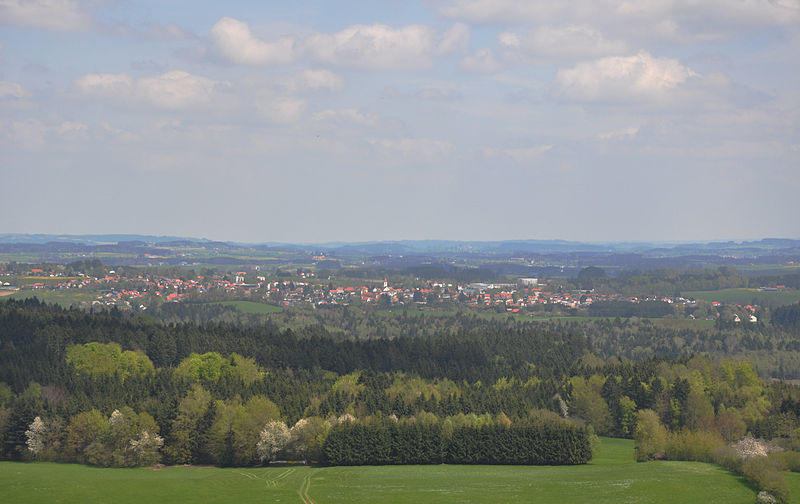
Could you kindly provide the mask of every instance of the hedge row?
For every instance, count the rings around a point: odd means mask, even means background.
[[[334,465],[437,464],[441,463],[458,464],[548,465],[585,464],[591,459],[589,433],[583,428],[568,423],[556,424],[468,427],[459,427],[446,437],[440,425],[424,425],[387,422],[371,424],[347,423],[338,425],[330,432],[323,447],[326,464]]]

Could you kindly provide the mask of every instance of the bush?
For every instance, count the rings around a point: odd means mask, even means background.
[[[780,452],[776,452],[770,453],[768,457],[783,471],[800,472],[800,453],[793,451],[784,451]]]
[[[713,461],[716,463],[737,474],[741,474],[741,468],[742,460],[736,450],[729,446],[721,446],[714,451],[713,456]]]
[[[704,462],[713,462],[715,452],[725,446],[723,441],[719,434],[713,431],[689,430],[682,431],[670,434],[665,450],[666,457],[671,460],[697,461]]]
[[[780,502],[784,503],[789,501],[789,490],[787,482],[781,473],[780,469],[775,460],[772,460],[768,457],[757,457],[747,461],[742,464],[742,475],[759,489],[770,493]]]
[[[660,458],[662,458],[667,444],[668,433],[665,427],[661,423],[658,416],[653,410],[646,409],[638,411],[636,427],[634,431],[634,438],[636,441],[636,460],[640,462]]]

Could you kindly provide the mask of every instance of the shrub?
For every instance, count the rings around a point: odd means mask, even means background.
[[[634,431],[634,438],[636,441],[636,460],[641,462],[662,457],[665,450],[668,436],[667,430],[661,423],[658,416],[653,410],[646,409],[638,411],[637,418],[636,427]]]
[[[789,501],[789,490],[787,482],[781,473],[780,469],[776,462],[768,457],[756,457],[742,463],[742,475],[758,488],[771,494],[780,502],[784,503]]]
[[[725,445],[718,433],[710,431],[692,430],[684,430],[682,431],[670,434],[665,450],[666,457],[671,460],[677,460],[710,462],[714,461],[714,453],[719,449]]]

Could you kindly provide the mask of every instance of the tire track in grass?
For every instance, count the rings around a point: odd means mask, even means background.
[[[282,480],[286,478],[296,471],[296,468],[289,468],[273,478],[264,478],[250,473],[240,472],[237,473],[246,477],[251,480],[262,480],[267,487],[276,488]]]
[[[304,504],[316,504],[311,498],[309,494],[310,487],[311,481],[311,474],[309,473],[304,477],[299,489],[298,494]]]

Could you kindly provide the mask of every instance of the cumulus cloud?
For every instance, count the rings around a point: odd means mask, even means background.
[[[609,40],[600,32],[588,26],[573,25],[560,27],[540,27],[522,35],[512,32],[504,32],[497,35],[500,46],[513,54],[518,53],[524,57],[538,58],[555,57],[587,57],[617,54],[626,52],[627,44],[621,41]]]
[[[19,84],[14,82],[6,81],[0,81],[0,100],[9,99],[22,99],[28,97],[29,93]]]
[[[621,57],[610,57],[579,63],[571,68],[558,70],[553,83],[553,90],[556,95],[564,99],[578,101],[631,101],[661,99],[689,79],[699,75],[676,60],[669,58],[655,58],[646,52],[641,52],[633,56]]]
[[[469,27],[462,23],[456,23],[449,29],[442,34],[438,46],[438,54],[445,54],[453,52],[464,52],[469,48],[470,34]]]
[[[183,71],[175,70],[160,75],[135,80],[126,74],[87,74],[75,80],[75,86],[83,95],[117,99],[132,102],[143,102],[161,109],[176,110],[208,106],[212,104],[217,94],[231,87],[229,82],[212,80]]]
[[[89,15],[82,11],[77,1],[71,0],[0,0],[0,23],[62,31],[80,31],[88,28],[91,21]]]
[[[265,95],[256,99],[256,108],[263,117],[274,123],[288,124],[297,122],[305,111],[307,107],[306,101],[296,97],[276,96],[271,96]]]
[[[210,32],[215,51],[223,58],[231,63],[256,66],[260,65],[283,64],[292,62],[295,58],[294,39],[289,37],[272,42],[265,42],[253,36],[247,23],[228,17],[223,17],[212,27]]]
[[[75,80],[75,87],[84,94],[107,98],[127,96],[131,94],[134,82],[132,78],[126,74],[87,74]]]
[[[461,67],[466,70],[478,72],[491,73],[495,72],[500,69],[501,65],[496,59],[492,50],[488,48],[482,48],[477,50],[472,54],[465,57],[461,63]]]
[[[330,91],[340,91],[344,86],[344,81],[341,76],[328,70],[317,70],[307,69],[295,75],[287,81],[286,86],[290,91],[313,91],[326,89]]]
[[[313,59],[330,64],[371,69],[392,70],[409,70],[431,67],[436,38],[434,30],[429,27],[421,25],[411,25],[395,29],[382,23],[371,25],[354,25],[334,33],[320,33],[312,35],[305,40],[304,49]]]

